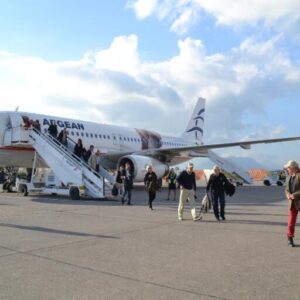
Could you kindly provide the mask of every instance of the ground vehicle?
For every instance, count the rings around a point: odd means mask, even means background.
[[[283,181],[276,178],[268,177],[266,177],[263,182],[265,186],[269,186],[273,185],[282,186],[284,185],[284,182]]]

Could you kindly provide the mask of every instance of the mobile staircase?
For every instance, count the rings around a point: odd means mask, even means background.
[[[72,200],[80,199],[80,196],[83,195],[94,198],[104,198],[111,195],[111,189],[114,183],[114,177],[108,171],[101,167],[99,173],[94,170],[80,158],[48,133],[43,133],[34,128],[26,129],[20,127],[15,128],[11,128],[6,132],[4,140],[6,146],[22,146],[27,145],[33,147],[35,151],[31,178],[30,182],[21,181],[17,183],[17,190],[25,196],[31,191],[54,194],[69,195]],[[45,181],[37,185],[35,178],[37,168],[37,164],[41,159],[52,171],[58,179],[59,184]]]

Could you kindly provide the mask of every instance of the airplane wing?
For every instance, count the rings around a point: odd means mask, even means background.
[[[159,148],[142,150],[138,151],[128,151],[112,153],[104,155],[109,159],[114,161],[125,155],[136,155],[147,156],[151,157],[158,158],[164,157],[164,161],[169,162],[173,157],[177,156],[204,157],[208,157],[208,151],[212,149],[225,148],[239,146],[244,149],[250,149],[252,144],[263,144],[283,142],[293,141],[300,140],[300,136],[296,136],[296,137],[268,139],[243,141],[227,143],[210,144],[202,145],[189,146],[179,147]]]

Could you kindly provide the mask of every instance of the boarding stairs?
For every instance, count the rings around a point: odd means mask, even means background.
[[[80,158],[76,156],[73,152],[58,141],[58,140],[47,133],[43,133],[34,128],[25,129],[21,126],[8,129],[4,138],[4,144],[7,146],[23,146],[27,145],[33,147],[38,155],[42,158],[48,167],[51,168],[54,173],[64,186],[68,188],[73,187],[84,188],[85,194],[86,195],[93,198],[103,198],[111,195],[111,189],[114,182],[114,178],[108,171],[101,167],[99,173],[94,170]]]

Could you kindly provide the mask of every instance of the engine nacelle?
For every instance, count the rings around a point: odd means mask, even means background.
[[[136,155],[130,155],[122,157],[121,157],[118,162],[118,167],[123,165],[124,167],[125,163],[129,162],[133,171],[135,181],[143,181],[146,173],[146,169],[147,165],[151,165],[158,178],[160,178],[166,175],[169,169],[168,165],[164,164],[158,160],[149,157]]]

